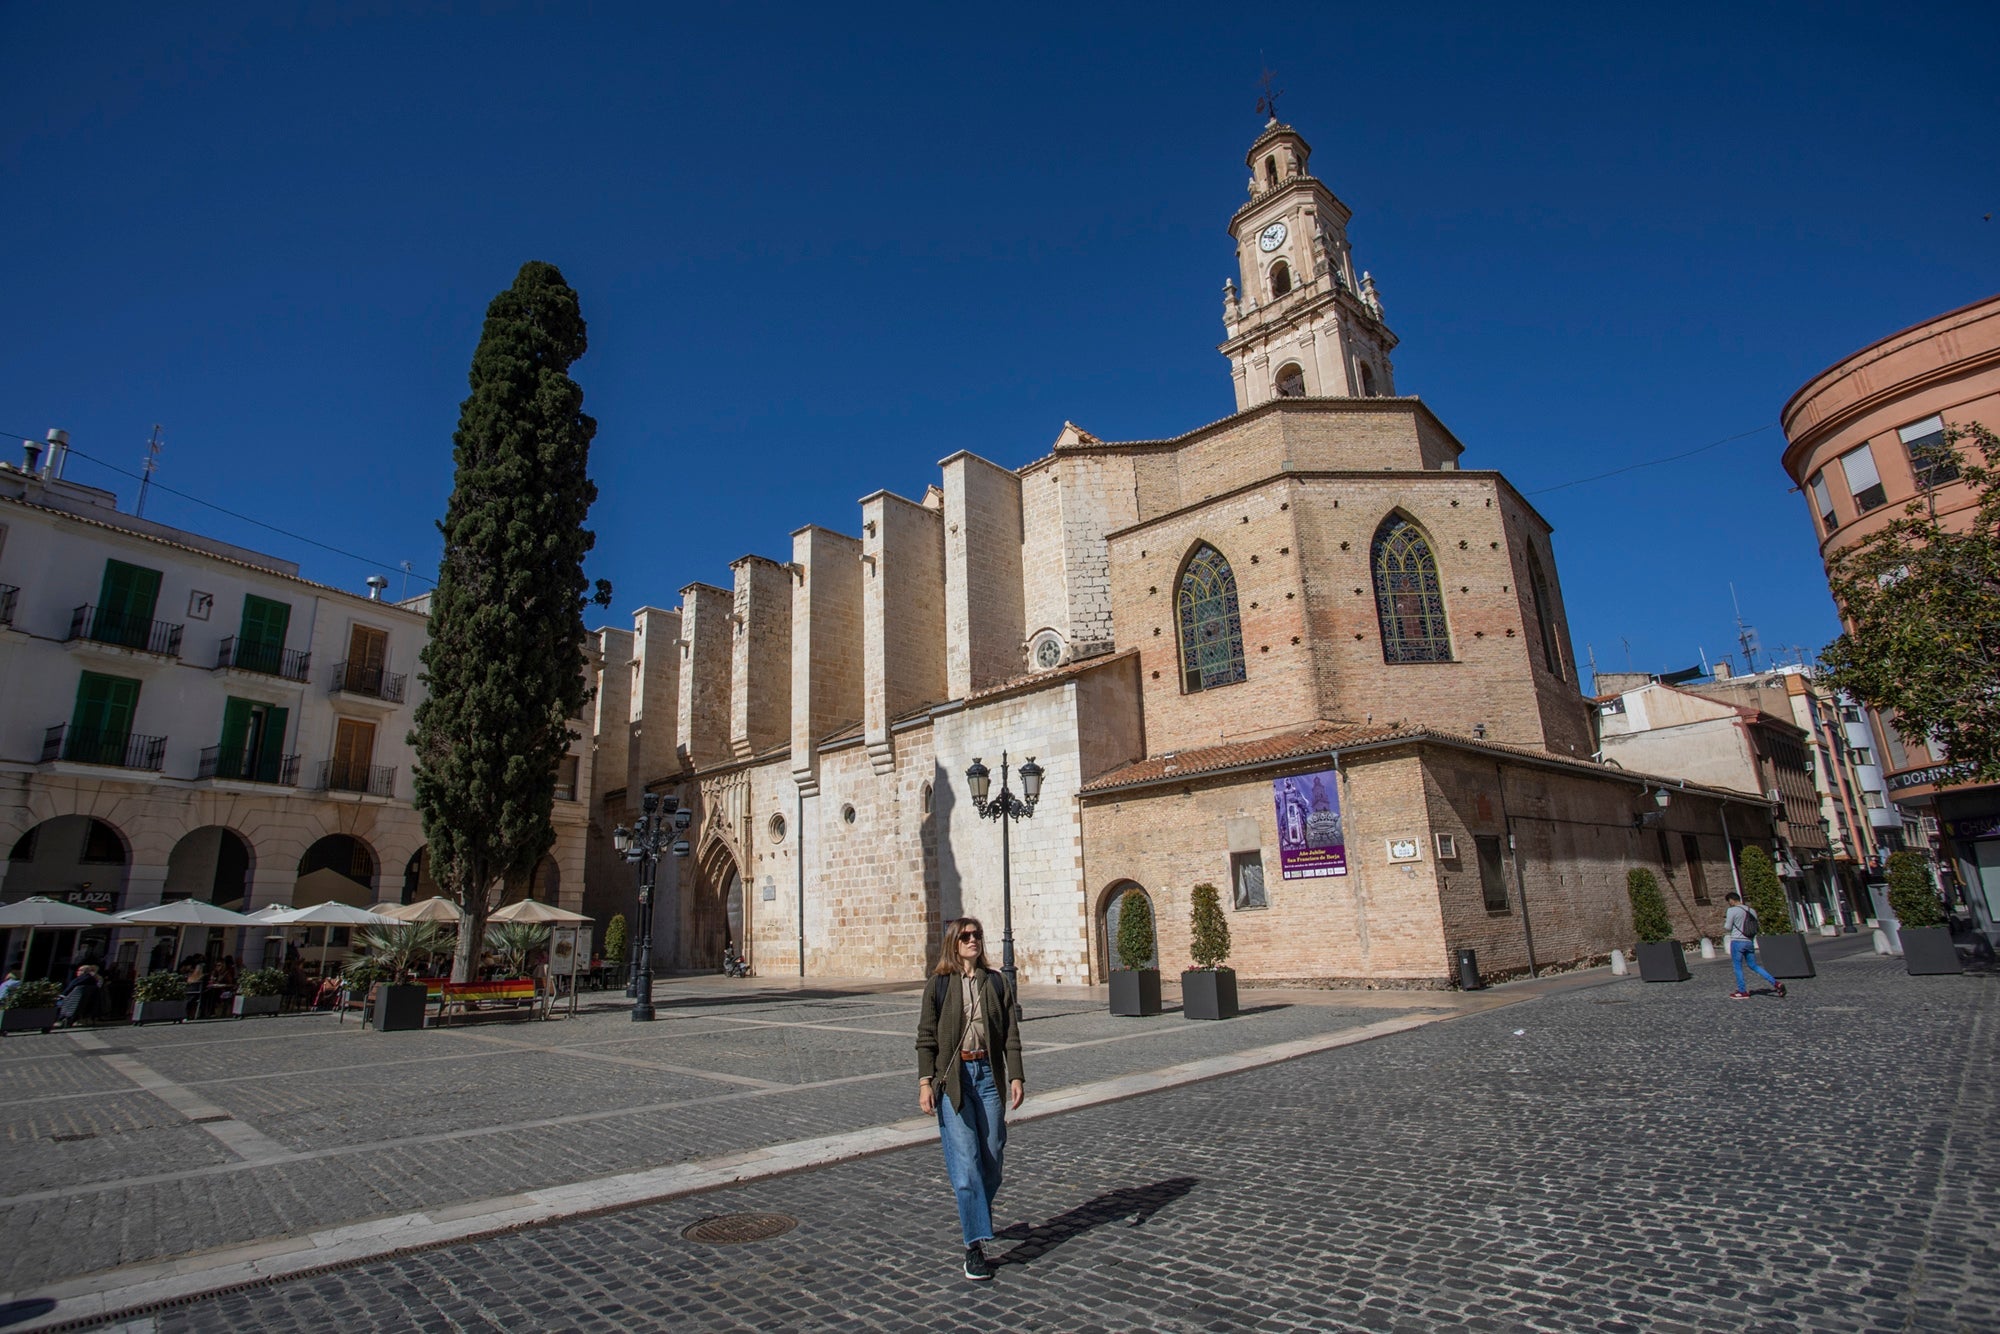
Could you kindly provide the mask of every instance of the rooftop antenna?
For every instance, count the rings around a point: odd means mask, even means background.
[[[412,562],[406,559],[399,563],[403,574],[401,593],[398,601],[407,601],[407,590],[408,580],[412,571]]]
[[[1592,679],[1592,694],[1598,693],[1598,687],[1597,683],[1598,671],[1594,655],[1594,644],[1587,643],[1586,648]]]
[[[1698,646],[1698,652],[1702,665],[1704,676],[1712,677],[1713,673],[1711,665],[1706,656],[1705,647]]]
[[[162,445],[161,432],[162,428],[160,424],[154,423],[146,457],[143,464],[143,471],[135,508],[135,516],[143,518],[151,477],[158,465],[158,459]]]
[[[1742,649],[1747,674],[1755,674],[1757,670],[1756,659],[1759,647],[1754,627],[1744,624],[1733,581],[1729,584],[1738,632],[1738,641]]]

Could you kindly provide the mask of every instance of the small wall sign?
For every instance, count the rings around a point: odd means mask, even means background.
[[[1387,840],[1387,855],[1390,862],[1411,862],[1421,859],[1421,841],[1413,837],[1395,837]]]

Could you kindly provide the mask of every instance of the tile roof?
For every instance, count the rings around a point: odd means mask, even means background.
[[[1059,683],[1115,661],[1137,657],[1138,649],[1125,649],[1117,652],[1086,657],[1053,669],[1036,671],[970,692],[965,698],[969,703],[1011,693],[1041,688]]]

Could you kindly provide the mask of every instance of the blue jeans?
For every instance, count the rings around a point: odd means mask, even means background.
[[[1006,1133],[1003,1096],[990,1060],[964,1061],[959,1068],[963,1109],[956,1109],[941,1090],[938,1097],[938,1113],[945,1164],[955,1195],[965,1246],[993,1239],[992,1202],[1000,1186]]]
[[[1745,972],[1746,967],[1776,988],[1779,984],[1776,979],[1757,963],[1754,940],[1737,940],[1729,942],[1730,955],[1735,974],[1737,992],[1747,991]]]

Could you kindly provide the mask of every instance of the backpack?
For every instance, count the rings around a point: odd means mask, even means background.
[[[1743,908],[1743,920],[1739,928],[1740,933],[1746,941],[1754,941],[1759,934],[1760,925],[1756,912],[1746,904]]]

